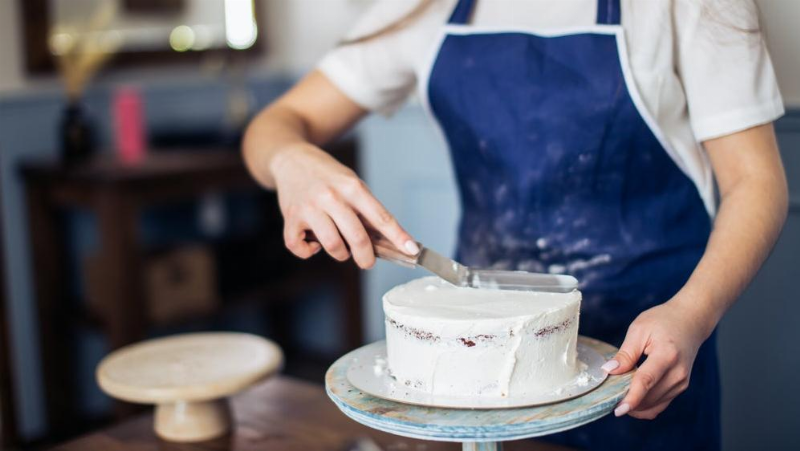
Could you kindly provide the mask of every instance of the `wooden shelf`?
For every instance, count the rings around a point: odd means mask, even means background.
[[[258,233],[262,249],[251,246],[248,250],[262,253],[272,270],[260,273],[262,266],[253,267],[259,283],[220,286],[222,307],[253,300],[272,309],[270,325],[280,343],[289,343],[291,335],[287,307],[317,287],[330,285],[337,291],[341,306],[338,320],[345,325],[344,341],[349,348],[361,345],[360,271],[352,264],[343,265],[321,256],[304,263],[285,251],[282,240],[282,222],[274,193],[267,193],[251,179],[238,152],[171,152],[163,154],[151,153],[140,165],[132,166],[104,157],[80,167],[66,167],[53,162],[28,162],[20,168],[26,187],[30,236],[31,240],[47,414],[52,433],[62,437],[81,429],[82,420],[77,412],[77,393],[70,379],[74,362],[69,343],[71,328],[76,324],[101,330],[113,349],[141,340],[153,326],[148,317],[143,284],[143,259],[147,252],[140,240],[139,219],[143,209],[162,204],[201,197],[210,192],[252,192],[258,195],[264,229]],[[63,211],[75,207],[87,209],[98,217],[100,274],[93,308],[68,297]],[[356,144],[350,140],[333,147],[330,152],[348,166],[356,168]]]

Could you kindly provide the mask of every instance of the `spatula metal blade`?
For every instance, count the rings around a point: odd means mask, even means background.
[[[452,284],[458,286],[467,286],[468,268],[453,260],[443,256],[427,248],[423,248],[417,260],[417,265],[422,267]]]
[[[578,288],[578,282],[574,277],[567,275],[540,274],[521,271],[512,271],[475,269],[467,267],[453,260],[443,256],[427,248],[423,248],[417,260],[417,265],[424,268],[456,286],[476,288],[567,293],[574,291]]]
[[[560,293],[568,293],[578,289],[578,282],[576,278],[566,275],[532,273],[520,271],[485,270],[469,269],[468,286],[476,288],[481,288],[547,292]]]

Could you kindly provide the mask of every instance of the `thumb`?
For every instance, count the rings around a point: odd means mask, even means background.
[[[613,359],[609,360],[602,368],[612,374],[620,374],[625,373],[633,369],[641,357],[645,346],[646,337],[633,329],[629,329],[625,339],[619,350]]]

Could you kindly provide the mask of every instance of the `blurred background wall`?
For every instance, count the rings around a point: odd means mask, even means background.
[[[790,181],[793,202],[787,226],[775,251],[752,286],[719,327],[723,390],[724,449],[800,449],[800,399],[793,387],[796,374],[800,374],[800,355],[791,348],[800,341],[800,331],[795,325],[800,312],[793,285],[800,273],[800,128],[800,3],[794,0],[759,0],[788,114],[776,125]],[[0,0],[0,161],[10,321],[12,325],[12,352],[17,409],[22,437],[34,438],[45,428],[32,289],[30,253],[22,189],[16,167],[23,158],[52,155],[56,150],[55,131],[62,98],[58,82],[52,77],[27,77],[21,51],[21,31],[17,0]],[[391,119],[371,117],[358,127],[362,174],[376,193],[420,241],[446,252],[453,250],[458,201],[447,153],[420,107],[413,101]],[[244,82],[256,108],[262,107],[313,66],[322,54],[334,45],[363,10],[371,4],[371,0],[265,0],[256,2],[263,21],[264,54],[249,62],[244,69]],[[142,87],[150,129],[215,126],[224,120],[228,94],[234,81],[212,61],[198,71],[196,67],[137,68],[105,74],[96,81],[86,97],[97,117],[105,116],[112,86],[133,82]],[[383,337],[383,320],[379,297],[389,288],[418,274],[380,262],[363,280],[366,342]],[[322,302],[306,314],[310,318],[323,318],[302,326],[311,331],[333,327],[324,323],[326,304]],[[110,124],[102,123],[101,134],[106,142],[110,140]],[[102,355],[102,345],[94,353]]]

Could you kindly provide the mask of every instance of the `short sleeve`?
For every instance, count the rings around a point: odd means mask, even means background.
[[[351,100],[368,110],[386,114],[390,114],[401,107],[415,87],[417,66],[436,32],[445,21],[449,2],[432,2],[419,16],[410,21],[401,28],[362,42],[340,45],[330,51],[319,63],[318,69]],[[348,39],[366,35],[401,20],[419,4],[419,0],[379,0],[367,11],[348,35]]]
[[[677,70],[682,81],[687,100],[691,125],[697,141],[701,141],[730,134],[773,121],[783,115],[784,108],[772,63],[759,27],[758,10],[752,0],[735,2],[717,1],[675,0],[674,15],[674,25],[677,31]]]

